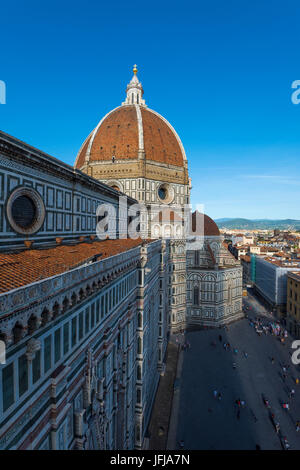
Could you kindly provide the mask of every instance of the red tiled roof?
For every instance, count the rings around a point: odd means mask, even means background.
[[[197,211],[195,211],[192,215],[192,228],[193,232],[195,232],[195,230],[198,235],[210,236],[220,236],[220,232],[218,227],[216,223],[208,216],[205,214],[201,214]]]
[[[288,277],[294,278],[295,280],[300,281],[300,273],[296,271],[294,272],[290,272],[292,271],[288,272]]]
[[[177,166],[183,166],[183,155],[176,137],[167,124],[158,116],[149,110],[143,108],[141,109],[143,124],[144,140],[144,144],[146,159],[162,163],[171,164]]]
[[[62,245],[52,248],[40,250],[36,249],[25,250],[19,253],[7,254],[0,254],[0,294],[52,276],[57,275],[74,268],[96,255],[101,253],[99,260],[118,254],[136,247],[142,243],[142,239],[117,239],[115,240],[96,241],[89,243],[79,243],[76,245]]]
[[[103,161],[112,162],[112,155],[117,160],[127,160],[138,159],[139,143],[139,129],[136,109],[135,105],[119,106],[107,115],[97,130],[94,136],[92,132],[83,145],[79,152],[74,166],[79,169],[84,165],[90,143],[89,162]],[[178,166],[183,166],[184,157],[177,138],[172,130],[169,126],[160,116],[148,109],[141,108],[143,136],[145,155],[147,160]]]

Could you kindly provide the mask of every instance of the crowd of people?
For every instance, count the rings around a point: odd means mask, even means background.
[[[280,322],[256,316],[252,318],[248,315],[246,315],[250,326],[259,336],[264,335],[270,335],[276,337],[283,345],[288,335],[288,333],[285,327],[280,324]],[[269,410],[269,416],[274,428],[275,432],[279,436],[281,443],[283,449],[288,450],[290,447],[286,436],[282,433],[279,422],[273,411],[272,412],[270,401],[263,397],[264,404]],[[221,334],[218,335],[218,340],[223,346],[225,352],[230,352],[236,356],[241,355],[247,359],[249,353],[243,350],[240,354],[238,349],[227,341],[224,340]],[[285,385],[287,377],[291,379],[295,385],[299,384],[299,379],[293,375],[289,364],[280,364],[279,360],[276,361],[281,368],[281,377]],[[290,412],[290,401],[294,399],[296,393],[294,388],[289,389],[286,385],[285,389],[289,399],[281,403],[282,407],[286,412]],[[241,410],[246,407],[245,400],[238,398],[233,403],[237,419],[239,420],[241,415]],[[217,390],[213,390],[213,397],[217,400],[221,400],[221,392]],[[300,430],[300,419],[294,422],[297,434]],[[256,423],[257,419],[252,409],[250,411]],[[218,341],[212,341],[211,346],[216,347]],[[275,357],[270,358],[272,365],[276,362]],[[237,363],[233,361],[233,369],[237,369]],[[228,325],[226,329],[228,330]]]
[[[280,367],[280,374],[283,384],[283,390],[286,395],[286,400],[281,401],[282,408],[290,417],[295,427],[295,432],[300,434],[300,420],[294,420],[291,411],[291,403],[298,394],[297,386],[300,382],[295,368],[293,369],[290,364],[285,363],[281,363],[279,357],[270,357],[270,362],[275,368]],[[246,307],[245,311],[249,326],[254,329],[258,336],[273,336],[280,341],[281,344],[285,345],[288,333],[284,325],[270,316],[266,315],[258,316],[250,315],[251,307]],[[211,346],[215,349],[219,349],[218,342],[225,353],[231,352],[233,358],[237,357],[232,364],[233,369],[238,369],[237,365],[241,366],[240,358],[248,359],[248,352],[242,349],[241,351],[234,345],[230,344],[227,333],[229,330],[229,325],[223,326],[223,331],[219,330],[219,334],[211,342]],[[280,439],[281,445],[284,450],[290,449],[290,444],[281,429],[280,423],[271,405],[270,401],[262,395],[264,404],[268,410],[269,419],[273,425],[274,430]],[[245,399],[239,397],[234,400],[233,405],[236,418],[240,420],[245,411],[241,411],[246,408],[256,424],[258,420],[251,407],[246,405]],[[186,340],[185,331],[184,331],[176,337],[176,342],[179,346],[181,350],[186,351],[191,347],[190,342]],[[220,402],[223,400],[223,391],[218,389],[212,389],[212,395],[215,401]],[[260,451],[260,445],[256,443],[256,449]],[[207,410],[212,412],[214,407],[212,407]],[[180,448],[183,448],[183,441],[181,441]],[[289,387],[291,380],[294,386]]]
[[[259,317],[254,317],[256,318],[252,319],[247,316],[249,319],[249,325],[254,328],[257,334],[260,335],[264,334],[267,335],[272,335],[276,337],[284,344],[287,337],[288,337],[288,333],[286,329],[277,321],[266,321]]]
[[[179,347],[181,351],[186,351],[190,349],[191,347],[190,342],[186,340],[185,339],[185,331],[183,331],[176,335],[176,340],[175,338],[176,343]]]

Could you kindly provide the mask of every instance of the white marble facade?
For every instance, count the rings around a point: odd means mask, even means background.
[[[169,260],[169,241],[157,240],[144,242],[133,248],[102,259],[85,262],[61,273],[50,277],[45,273],[34,282],[15,289],[11,288],[13,280],[4,275],[6,263],[14,263],[14,256],[23,251],[40,250],[47,256],[47,249],[63,248],[65,244],[74,247],[75,252],[82,240],[93,244],[95,233],[95,205],[106,201],[118,208],[119,201],[118,192],[10,136],[0,133],[0,172],[1,184],[0,203],[1,245],[0,260],[0,339],[6,344],[6,363],[0,365],[0,449],[142,449],[160,373],[163,368],[167,343],[167,276]],[[35,204],[35,191],[39,194],[36,205],[42,204],[45,213],[36,212],[36,219],[41,221],[40,228],[32,233],[26,233],[26,226],[15,231],[9,220],[7,213],[19,224],[19,215],[9,208],[8,203],[16,188],[20,197],[26,195]],[[50,212],[56,224],[60,220],[59,214],[63,215],[62,229],[55,224],[50,231],[47,223]],[[65,222],[67,214],[75,223],[75,229],[69,230]],[[89,217],[92,221],[89,225],[81,223]]]
[[[221,236],[207,236],[201,237],[196,237],[188,242],[187,251],[187,322],[191,327],[202,326],[207,326],[216,327],[236,320],[243,317],[242,308],[242,267],[228,251],[223,245]]]

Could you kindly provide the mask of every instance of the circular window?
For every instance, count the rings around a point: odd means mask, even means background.
[[[31,188],[23,188],[16,188],[11,194],[8,200],[6,209],[8,220],[12,228],[17,232],[23,234],[31,234],[37,232],[42,226],[45,216],[45,210],[43,201],[39,193]]]
[[[164,187],[160,187],[158,190],[158,194],[160,199],[163,200],[165,200],[167,196],[167,192],[165,188]]]
[[[171,185],[167,184],[168,183],[164,183],[160,185],[157,190],[158,198],[161,202],[168,204],[172,202],[174,198],[174,190]]]
[[[31,227],[34,223],[36,215],[36,209],[35,205],[31,199],[27,196],[21,196],[13,201],[11,210],[12,216],[16,224],[24,229]]]

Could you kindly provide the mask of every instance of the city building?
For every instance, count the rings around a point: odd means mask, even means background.
[[[287,294],[287,281],[288,273],[292,271],[300,271],[300,260],[281,259],[273,257],[274,258],[262,258],[255,255],[255,283],[254,287],[256,292],[265,302],[277,318],[286,318]]]
[[[252,235],[241,234],[243,233],[239,234],[235,234],[232,238],[232,244],[235,245],[241,244],[242,245],[253,245],[254,243],[254,236]]]
[[[200,214],[194,211],[192,220],[194,236],[189,238],[187,244],[187,322],[189,326],[218,326],[229,323],[242,317],[242,268],[240,264],[231,254],[223,244],[223,239],[215,222],[206,215]]]
[[[75,163],[75,168],[123,192],[136,200],[146,208],[141,217],[141,230],[144,237],[158,237],[163,233],[169,232],[171,236],[170,247],[170,256],[174,273],[168,277],[168,290],[173,293],[170,305],[169,319],[171,329],[186,328],[186,275],[185,240],[181,228],[186,218],[183,207],[190,202],[191,182],[189,178],[187,160],[184,148],[180,139],[173,127],[163,116],[148,108],[143,97],[144,93],[142,85],[138,79],[136,66],[134,66],[132,79],[127,87],[125,100],[122,104],[104,116],[82,145],[78,153]],[[181,221],[178,226],[170,219],[174,210]],[[167,217],[160,218],[161,210],[169,213],[169,223]],[[176,240],[171,239],[176,235]]]
[[[83,144],[72,167],[2,132],[0,136],[0,340],[5,346],[5,362],[0,368],[0,449],[141,449],[145,447],[147,429],[160,376],[163,370],[169,334],[185,328],[206,325],[216,326],[241,318],[242,269],[226,248],[216,224],[206,215],[189,236],[189,226],[194,220],[185,206],[189,204],[191,185],[184,148],[176,132],[166,119],[147,108],[143,96],[143,89],[134,66],[134,75],[128,86],[125,102],[102,119]],[[132,237],[131,228],[135,223],[138,237]]]
[[[287,282],[287,326],[291,334],[298,338],[300,337],[300,272],[294,272],[292,271],[288,273]]]
[[[57,160],[1,132],[0,141],[1,218],[0,287],[0,339],[6,344],[6,363],[0,367],[0,449],[137,449],[142,448],[167,344],[168,297],[165,286],[169,263],[168,241],[120,238],[101,240],[95,238],[96,210],[99,205],[109,203],[118,209],[119,192]],[[127,215],[121,213],[116,227],[118,232]],[[137,201],[128,198],[129,206]]]
[[[256,245],[235,245],[231,244],[230,243],[229,248],[231,252],[236,258],[236,259],[241,260],[241,258],[247,255],[258,255],[264,257],[269,257],[275,255],[280,254],[280,249],[272,246],[267,246],[258,244]]]
[[[240,256],[240,258],[243,274],[243,285],[244,287],[249,286],[252,284],[251,271],[251,256],[247,255],[242,255],[244,256]]]

